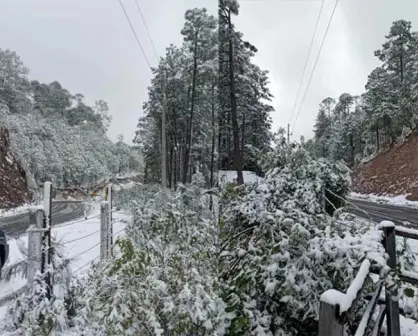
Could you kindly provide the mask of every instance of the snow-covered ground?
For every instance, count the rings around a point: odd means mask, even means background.
[[[95,210],[89,215],[89,219],[85,220],[78,220],[62,224],[52,228],[53,236],[55,237],[65,245],[65,257],[73,259],[70,265],[72,273],[76,276],[83,274],[88,268],[92,261],[98,260],[100,249],[100,212],[97,204]],[[8,241],[10,248],[9,258],[4,267],[17,263],[25,259],[25,255],[21,251],[27,250],[28,244],[28,238],[26,234],[17,239],[12,239]],[[0,281],[0,301],[5,297],[25,286],[27,280],[20,276],[14,276],[10,282]],[[118,236],[122,235],[126,224],[122,222],[128,219],[128,215],[118,212],[114,212],[112,216],[114,220],[113,229],[115,241]],[[0,318],[5,312],[4,306],[0,308]]]
[[[418,201],[410,201],[406,199],[407,195],[389,196],[381,196],[370,194],[361,194],[352,192],[349,196],[351,198],[357,199],[361,199],[373,202],[380,203],[395,205],[402,206],[417,207],[418,209]]]

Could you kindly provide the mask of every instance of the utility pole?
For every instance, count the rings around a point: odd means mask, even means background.
[[[162,144],[161,145],[162,156],[161,157],[161,183],[163,188],[165,189],[167,185],[167,174],[166,170],[167,164],[167,160],[166,139],[166,81],[165,74],[163,71],[163,81],[162,85],[163,89],[163,98],[162,119],[162,126],[161,133],[162,131],[161,140]]]
[[[289,145],[290,141],[290,135],[293,135],[291,134],[290,133],[290,125],[288,122],[287,127],[287,142]]]

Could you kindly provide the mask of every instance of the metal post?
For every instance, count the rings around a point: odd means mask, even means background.
[[[46,267],[49,267],[45,278],[47,286],[47,297],[50,298],[52,293],[52,281],[50,272],[50,268],[52,261],[52,252],[51,233],[52,219],[51,215],[52,209],[52,182],[44,182],[44,202],[43,206],[44,210],[43,231],[42,243],[44,251],[42,254],[41,273],[46,273]]]
[[[337,319],[337,310],[338,312],[337,306],[326,302],[321,301],[320,304],[319,316],[318,331],[318,336],[345,336],[344,325],[339,323]]]
[[[386,300],[386,312],[387,326],[388,336],[400,336],[400,327],[399,308],[399,304],[396,298],[393,298],[398,296],[398,289],[396,283],[393,287],[389,288],[386,286],[385,292]],[[386,221],[381,223],[384,233],[384,244],[386,252],[390,258],[387,261],[388,266],[392,269],[393,273],[395,271],[396,263],[396,244],[395,225],[390,222]]]
[[[108,225],[108,209],[109,207],[108,202],[101,202],[100,207],[101,215],[100,220],[101,218],[101,221],[100,246],[100,260],[102,261],[106,259],[108,255],[108,234],[109,230]]]

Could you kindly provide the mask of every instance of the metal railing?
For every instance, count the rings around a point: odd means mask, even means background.
[[[355,278],[345,294],[333,289],[327,291],[322,294],[320,301],[318,332],[318,336],[345,336],[347,325],[355,319],[354,314],[359,305],[361,294],[368,285],[374,286],[374,294],[363,297],[369,301],[360,321],[355,328],[355,336],[364,336],[369,335],[376,336],[380,335],[386,316],[386,335],[391,336],[400,336],[400,313],[402,313],[397,297],[399,289],[397,284],[393,282],[387,284],[382,280],[373,283],[369,274],[377,272],[372,267],[369,260],[365,259],[363,262]],[[384,221],[378,226],[382,231],[382,243],[388,256],[387,264],[390,268],[392,273],[395,274],[396,263],[396,236],[418,240],[418,230],[401,227],[396,227],[392,222]],[[410,272],[401,269],[397,274],[400,280],[418,286],[418,273]],[[385,288],[383,301],[380,297],[384,286]],[[373,315],[376,313],[376,308],[378,308],[377,315]]]

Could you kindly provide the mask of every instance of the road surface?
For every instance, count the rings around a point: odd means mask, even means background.
[[[418,208],[407,207],[403,206],[393,205],[383,203],[383,204],[368,201],[364,200],[354,199],[350,198],[347,205],[349,212],[367,219],[370,219],[376,222],[380,222],[384,220],[388,220],[393,221],[396,225],[412,227],[418,230]]]
[[[54,202],[52,205],[52,225],[60,224],[69,221],[83,217],[84,215],[83,203],[77,202]],[[10,237],[16,237],[26,232],[29,225],[29,212],[24,212],[14,216],[4,217],[0,217],[0,230],[3,230]]]

